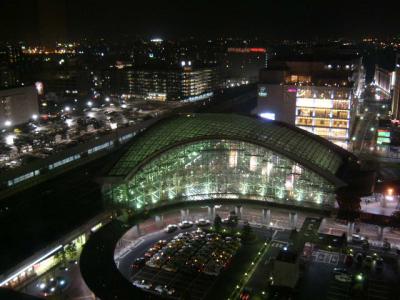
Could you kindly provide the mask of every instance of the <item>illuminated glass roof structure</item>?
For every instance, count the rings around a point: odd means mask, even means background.
[[[279,122],[232,114],[191,114],[169,117],[161,120],[149,128],[136,138],[122,157],[109,172],[108,176],[129,180],[143,166],[162,153],[177,146],[202,140],[221,139],[241,141],[261,146],[281,155],[315,172],[337,187],[346,185],[336,174],[346,160],[356,159],[353,155],[319,137],[315,136],[293,126]]]

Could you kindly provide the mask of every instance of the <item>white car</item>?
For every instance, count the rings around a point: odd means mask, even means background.
[[[168,225],[165,229],[166,234],[167,233],[171,233],[177,230],[178,228],[178,226],[174,224],[172,224]]]
[[[358,243],[360,243],[364,241],[365,239],[363,236],[355,234],[353,234],[352,237],[353,242]]]
[[[342,282],[347,283],[352,282],[352,276],[348,274],[346,274],[340,273],[342,274],[337,274],[334,276],[336,280]]]
[[[139,288],[143,289],[147,289],[147,290],[151,289],[152,285],[153,284],[149,283],[144,280],[135,280],[133,283],[133,285]]]
[[[173,288],[169,288],[167,285],[161,286],[163,285],[159,285],[157,286],[156,286],[154,290],[159,293],[162,294],[172,295],[176,292],[175,291]]]
[[[206,219],[200,218],[202,219],[198,219],[196,222],[196,225],[200,227],[202,226],[206,226],[210,225],[210,221]]]
[[[185,221],[187,220],[181,222],[177,225],[182,229],[184,229],[189,228],[193,226],[193,222],[189,221]]]

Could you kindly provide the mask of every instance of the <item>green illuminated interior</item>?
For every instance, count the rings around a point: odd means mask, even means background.
[[[221,138],[254,142],[301,163],[328,178],[335,179],[335,174],[343,162],[344,157],[337,148],[320,138],[304,131],[278,122],[266,121],[244,116],[229,114],[197,114],[184,116],[171,117],[160,121],[146,130],[143,134],[136,138],[134,142],[110,172],[109,176],[128,178],[143,161],[150,158],[158,152],[188,141],[204,139]]]
[[[179,145],[161,153],[150,160],[122,183],[115,185],[108,191],[108,195],[114,203],[130,207],[137,210],[153,206],[161,202],[182,200],[186,201],[219,198],[248,199],[277,202],[305,206],[332,206],[335,199],[335,186],[317,173],[306,168],[293,160],[262,146],[247,142],[228,139],[208,139]]]

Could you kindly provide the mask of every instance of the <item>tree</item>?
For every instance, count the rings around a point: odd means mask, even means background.
[[[75,243],[71,243],[67,245],[65,250],[66,256],[69,259],[67,260],[72,260],[77,258],[77,248]]]
[[[242,231],[242,235],[243,239],[249,239],[250,235],[251,237],[252,229],[249,223],[248,222],[244,222],[246,223],[243,226]]]
[[[222,221],[221,217],[217,214],[216,215],[214,219],[214,226],[216,231],[219,231],[221,229]]]

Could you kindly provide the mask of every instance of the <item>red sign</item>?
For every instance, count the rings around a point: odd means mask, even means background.
[[[251,52],[266,53],[266,49],[264,48],[250,48],[250,52]]]
[[[266,48],[228,48],[228,52],[239,53],[266,53]]]

